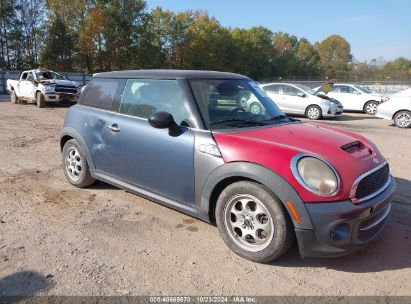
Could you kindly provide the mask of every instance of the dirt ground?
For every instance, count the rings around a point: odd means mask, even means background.
[[[219,235],[218,228],[101,182],[87,189],[76,189],[67,182],[60,165],[59,134],[67,108],[62,106],[40,109],[33,105],[13,105],[4,97],[0,108],[0,295],[280,295],[411,295],[411,129],[402,130],[392,126],[390,122],[361,114],[348,114],[339,120],[322,122],[360,133],[374,141],[388,160],[397,183],[391,219],[382,237],[361,251],[346,257],[331,259],[301,259],[295,244],[282,258],[269,264],[257,264],[238,257],[226,247]]]

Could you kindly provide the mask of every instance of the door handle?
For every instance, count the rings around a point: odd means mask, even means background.
[[[113,124],[110,126],[111,125],[106,126],[106,128],[113,132],[119,132],[120,130],[120,129],[117,124]]]

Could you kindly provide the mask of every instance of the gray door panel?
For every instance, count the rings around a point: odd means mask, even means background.
[[[114,177],[129,183],[180,201],[188,203],[194,203],[194,136],[191,130],[187,128],[183,128],[184,132],[180,135],[175,137],[169,135],[168,129],[156,129],[150,126],[147,120],[118,114],[114,116],[112,120],[105,126],[114,126],[118,129],[115,131],[105,128],[108,136],[107,145],[108,160],[110,165],[110,174]]]

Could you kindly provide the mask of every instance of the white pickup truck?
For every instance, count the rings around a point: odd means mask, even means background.
[[[80,87],[76,82],[67,80],[61,75],[55,72],[47,70],[35,70],[23,71],[20,75],[20,80],[15,80],[7,79],[7,89],[11,95],[11,103],[20,103],[23,101],[36,103],[38,107],[45,107],[47,102],[67,102],[76,103],[80,93]]]

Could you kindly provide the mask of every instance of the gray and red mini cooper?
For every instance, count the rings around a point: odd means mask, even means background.
[[[67,181],[78,187],[87,187],[97,180],[106,182],[211,223],[216,223],[224,241],[234,252],[248,259],[259,262],[267,262],[282,255],[296,237],[301,256],[327,257],[343,255],[359,249],[380,235],[388,221],[395,184],[386,161],[374,144],[362,136],[332,127],[306,123],[287,117],[254,81],[245,76],[229,73],[202,71],[142,70],[98,73],[84,90],[78,104],[68,109],[61,135],[62,162]],[[242,107],[240,98],[245,94],[258,104],[259,111],[253,111],[251,107]]]

